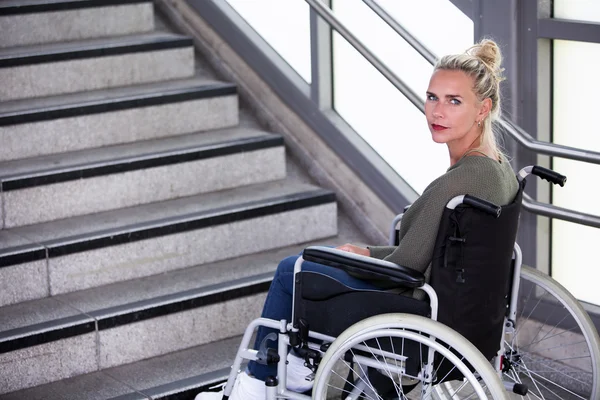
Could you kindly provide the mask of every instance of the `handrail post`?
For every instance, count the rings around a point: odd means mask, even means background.
[[[332,91],[333,85],[333,77],[332,68],[333,64],[332,55],[332,32],[331,28],[316,12],[314,8],[310,7],[310,31],[311,53],[311,98],[318,106],[320,110],[324,110],[331,109],[333,102],[333,95]],[[322,0],[327,7],[331,7],[332,0]]]

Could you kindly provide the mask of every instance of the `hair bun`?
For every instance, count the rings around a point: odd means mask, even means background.
[[[503,69],[500,67],[502,62],[502,57],[500,49],[494,40],[484,39],[469,49],[468,53],[479,59],[480,61],[490,69],[499,80],[503,80],[501,76]]]

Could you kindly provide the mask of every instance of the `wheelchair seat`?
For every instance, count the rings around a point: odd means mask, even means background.
[[[425,302],[404,296],[403,301],[398,301],[398,294],[390,291],[364,290],[353,289],[326,275],[314,272],[305,271],[297,274],[295,286],[294,317],[298,325],[301,319],[311,330],[332,336],[337,336],[351,325],[368,317],[384,313],[398,312],[409,313],[428,317],[432,314],[429,305]]]

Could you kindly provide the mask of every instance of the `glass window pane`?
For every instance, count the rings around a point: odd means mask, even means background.
[[[226,0],[248,23],[306,82],[311,83],[310,15],[309,4],[302,0]]]
[[[600,1],[596,0],[554,0],[554,6],[553,13],[555,18],[578,20],[592,22],[600,22]]]
[[[600,81],[596,79],[589,79],[597,74],[597,65],[600,65],[600,44],[554,40],[553,100],[553,141],[559,144],[596,151],[600,151],[600,140],[594,118],[598,111],[593,97],[600,91]],[[597,282],[600,277],[599,260],[594,250],[600,241],[600,229],[587,227],[560,221],[554,221],[552,227],[552,274],[578,298],[596,304],[600,304],[600,291],[590,286],[589,282]],[[553,168],[569,177],[564,188],[553,188],[553,203],[558,206],[572,209],[591,214],[600,215],[600,192],[597,188],[600,165],[591,164],[558,158],[553,159]]]
[[[453,5],[451,1],[445,0],[431,0],[416,2],[408,0],[376,0],[380,5],[399,23],[430,50],[438,56],[462,52],[473,43],[474,27],[472,20]]]
[[[427,184],[444,172],[448,165],[448,153],[444,146],[435,144],[431,139],[424,114],[407,99],[349,44],[342,38],[334,33],[334,102],[336,110],[387,163],[418,193],[422,193]],[[427,64],[420,67],[429,75],[432,67]]]
[[[419,193],[435,178],[445,172],[449,164],[446,146],[433,143],[423,113],[413,105],[385,78],[349,44],[340,35],[334,34],[333,51],[334,108],[400,176]],[[386,65],[416,93],[424,98],[433,67],[360,0],[335,0],[333,4],[334,14]],[[419,2],[411,2],[411,8],[396,0],[380,0],[379,3],[419,40],[423,39],[425,45],[439,55],[461,52],[473,44],[473,23],[447,0],[431,0],[423,4]],[[431,7],[437,7],[438,12],[431,14]]]
[[[598,283],[600,279],[600,271],[597,252],[597,248],[600,238],[599,229],[563,221],[555,220],[552,225],[552,277],[563,285],[578,299],[593,304],[600,305],[600,294],[598,290]]]

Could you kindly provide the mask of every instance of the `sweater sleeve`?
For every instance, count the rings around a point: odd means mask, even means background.
[[[397,247],[395,246],[368,246],[368,247],[370,251],[370,256],[379,259],[383,259],[388,256],[395,251]]]
[[[401,235],[401,240],[398,246],[392,249],[383,259],[417,270],[424,273],[430,264],[441,217],[448,200],[454,196],[457,188],[453,188],[448,179],[440,179],[433,184],[411,207],[410,219],[402,222],[410,225]],[[391,248],[386,246],[380,249],[372,249],[372,254],[378,254],[382,251],[386,251]]]

